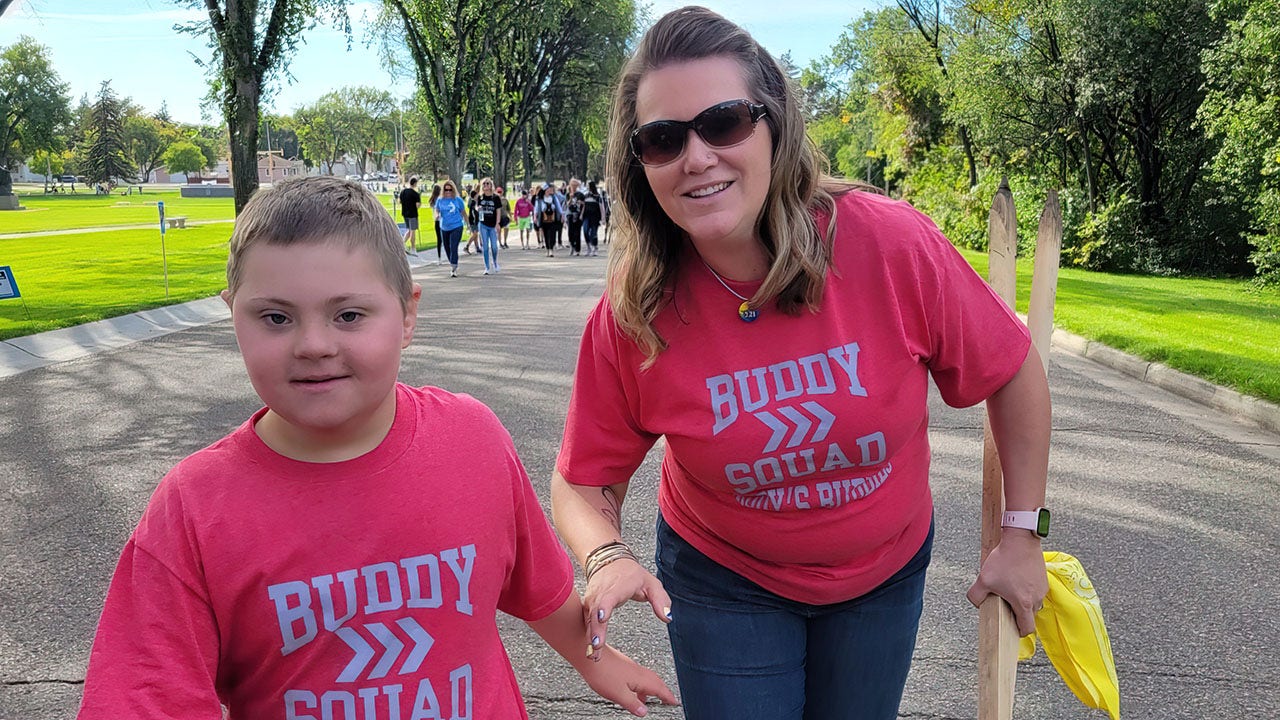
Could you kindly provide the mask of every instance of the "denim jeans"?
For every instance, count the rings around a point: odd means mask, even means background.
[[[456,268],[458,264],[458,250],[462,234],[462,227],[460,227],[442,231],[447,258],[452,267]]]
[[[775,720],[893,720],[896,716],[910,665],[922,609],[925,573],[931,554],[933,527],[917,554],[885,583],[863,596],[831,605],[811,605],[782,598],[716,563],[684,541],[659,516],[656,550],[658,575],[672,599],[672,620],[668,627],[685,716],[688,720],[738,720],[745,717]]]
[[[483,255],[485,267],[485,271],[496,271],[498,267],[497,259],[499,246],[498,231],[497,227],[491,227],[483,223],[479,223],[479,232],[480,244]]]

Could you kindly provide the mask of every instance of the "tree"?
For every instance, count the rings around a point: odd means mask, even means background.
[[[600,127],[600,122],[592,123],[591,118],[602,119],[606,113],[608,88],[624,61],[628,42],[636,30],[636,8],[633,0],[589,0],[582,2],[551,0],[500,36],[494,44],[496,67],[488,76],[493,103],[491,144],[495,177],[501,182],[508,180],[508,165],[538,112],[545,109],[552,95],[569,98],[559,105],[571,115],[557,117],[580,130],[578,140],[590,146],[583,133]],[[603,134],[595,133],[597,151],[603,143]],[[586,174],[585,159],[575,173]]]
[[[62,152],[55,150],[37,150],[32,156],[30,165],[33,170],[42,172],[44,179],[44,191],[48,193],[52,178],[62,174],[64,170],[64,157]]]
[[[93,107],[91,134],[84,172],[91,183],[112,183],[116,178],[131,179],[136,175],[136,168],[128,156],[128,149],[125,139],[125,103],[117,98],[108,81],[104,81],[101,85],[97,100]]]
[[[29,37],[23,36],[14,44],[0,51],[0,167],[12,167],[36,151],[53,149],[57,132],[62,125],[71,119],[67,89],[49,62],[48,49]]]
[[[207,37],[214,52],[213,81],[229,132],[236,214],[240,212],[258,186],[257,155],[260,102],[283,62],[291,55],[306,30],[314,26],[316,16],[327,12],[332,20],[350,34],[350,25],[345,0],[276,0],[260,3],[256,0],[175,0],[189,7],[207,9],[208,20],[177,26],[180,31]]]
[[[490,85],[484,80],[495,71],[494,46],[499,38],[540,13],[546,0],[532,0],[523,3],[506,0],[484,3],[468,2],[464,0],[386,0],[390,17],[383,20],[389,27],[391,18],[397,19],[402,27],[418,86],[424,97],[423,107],[442,148],[450,177],[460,178],[466,166],[476,119],[482,116]]]
[[[173,125],[162,120],[158,117],[151,117],[139,114],[126,117],[124,128],[124,139],[129,150],[129,156],[138,168],[138,174],[141,182],[146,182],[154,170],[161,165],[164,152],[179,136]]]
[[[1280,30],[1280,0],[1219,0],[1210,11],[1227,26],[1222,42],[1205,53],[1204,64],[1209,90],[1198,114],[1211,135],[1222,142],[1214,160],[1214,173],[1226,183],[1232,197],[1242,204],[1252,218],[1247,237],[1255,249],[1250,256],[1259,284],[1280,284]]]
[[[206,158],[200,147],[189,140],[178,140],[169,145],[163,155],[162,161],[170,174],[182,173],[187,174],[197,173],[204,168],[209,166],[206,162]]]
[[[298,109],[295,113],[296,130],[302,152],[316,165],[327,165],[327,174],[333,174],[333,168],[343,155],[356,147],[360,128],[360,121],[354,109],[345,102],[342,91],[333,91],[324,95],[313,104]]]

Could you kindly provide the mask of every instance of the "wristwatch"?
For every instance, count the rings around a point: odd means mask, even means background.
[[[1032,532],[1041,538],[1047,537],[1050,524],[1050,512],[1047,508],[1041,507],[1034,510],[1026,511],[1005,511],[1002,516],[1002,527],[1024,529]]]

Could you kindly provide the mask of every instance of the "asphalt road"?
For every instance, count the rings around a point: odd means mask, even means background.
[[[1068,353],[1051,355],[1054,423],[1049,504],[1055,512],[1053,533],[1045,547],[1079,556],[1099,591],[1116,657],[1125,719],[1280,718],[1280,580],[1274,564],[1280,555],[1280,437]],[[218,322],[0,380],[0,720],[48,720],[74,717],[95,622],[116,556],[160,477],[176,460],[220,437],[259,406],[240,364],[229,322]],[[402,379],[472,394],[493,407],[512,434],[545,502],[584,317],[602,291],[603,258],[545,258],[537,251],[507,251],[502,275],[481,277],[479,259],[464,256],[464,276],[452,281],[436,266],[414,272],[425,288],[418,336],[404,356]],[[901,718],[976,718],[976,613],[964,599],[977,562],[981,456],[981,411],[948,409],[934,396],[932,403],[937,536],[922,625]],[[565,664],[518,622],[507,621],[504,633],[533,719],[564,720],[624,716],[597,699]],[[1064,720],[1106,717],[1076,701],[1041,654],[1020,666],[1015,717]],[[633,605],[621,612],[610,641],[674,681],[665,634],[646,609]],[[651,557],[657,469],[653,453],[633,483],[626,510],[627,534],[643,554]],[[482,441],[461,427],[451,430],[456,452]],[[680,718],[678,710],[656,708],[650,717]]]

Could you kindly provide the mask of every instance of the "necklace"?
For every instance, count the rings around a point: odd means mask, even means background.
[[[730,293],[742,301],[738,309],[738,315],[743,322],[752,323],[759,317],[759,310],[751,308],[749,299],[737,292],[726,283],[711,267],[705,260],[700,258],[703,264],[715,279]]]

